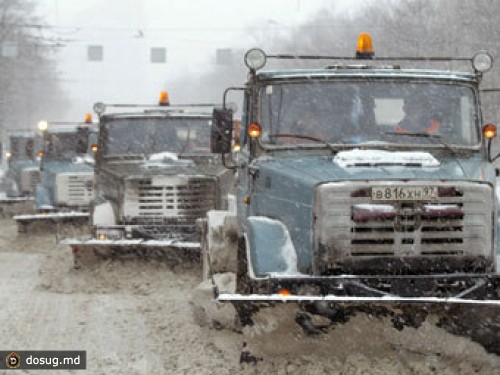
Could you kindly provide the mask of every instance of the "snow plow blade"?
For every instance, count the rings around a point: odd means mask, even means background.
[[[216,288],[215,297],[220,302],[235,302],[278,303],[283,302],[308,303],[323,302],[357,304],[453,304],[476,305],[491,305],[500,306],[500,275],[495,273],[481,274],[461,274],[374,276],[350,275],[317,277],[303,276],[273,277],[266,279],[253,279],[253,292],[246,294],[235,291],[220,290]]]
[[[61,245],[67,245],[71,247],[74,259],[74,268],[79,269],[85,264],[94,263],[98,258],[105,259],[114,258],[135,257],[146,259],[151,259],[162,260],[169,264],[175,265],[188,262],[199,261],[201,244],[196,242],[186,242],[174,240],[134,239],[105,239],[101,240],[94,238],[58,238],[57,242]]]
[[[31,197],[10,197],[2,196],[4,197],[0,197],[0,204],[9,204],[27,202],[33,202],[35,198]]]
[[[42,220],[55,222],[68,220],[81,219],[89,219],[89,213],[85,212],[59,212],[57,213],[30,214],[24,215],[17,215],[12,218],[18,222],[27,223]]]
[[[220,292],[218,286],[213,285],[214,298],[219,303],[233,307],[242,331],[246,336],[247,350],[253,354],[266,355],[260,349],[268,338],[262,333],[276,335],[292,330],[295,323],[300,328],[295,334],[303,333],[307,336],[315,336],[331,332],[336,326],[344,325],[357,316],[369,315],[400,331],[407,327],[419,329],[425,321],[453,334],[466,337],[482,345],[488,352],[500,354],[500,295],[499,291],[500,281],[499,274],[466,277],[462,275],[438,275],[437,282],[441,287],[447,283],[453,286],[466,283],[466,287],[452,293],[429,295],[430,288],[419,294],[419,289],[414,289],[409,293],[402,288],[401,295],[387,293],[380,295],[380,291],[370,287],[359,288],[362,281],[378,281],[378,278],[354,278],[354,285],[359,289],[349,288],[346,277],[326,277],[322,278],[306,277],[252,280],[254,288],[258,288],[258,292],[245,294],[237,290]],[[317,286],[322,285],[322,293],[307,292],[307,287],[301,295],[300,288],[306,286]],[[408,281],[408,277],[396,277],[395,290],[402,287],[402,281]],[[420,282],[437,280],[422,277],[413,277]],[[391,277],[381,277],[385,284]],[[299,284],[294,291],[292,280]],[[344,289],[339,288],[339,278]]]
[[[418,303],[427,304],[455,304],[478,305],[491,305],[500,306],[500,300],[481,300],[450,297],[443,298],[435,297],[401,297],[395,296],[373,297],[351,297],[331,295],[319,296],[279,295],[281,294],[267,295],[261,295],[223,294],[219,294],[216,299],[219,302],[228,302],[232,303],[245,302],[251,302],[260,303],[262,302],[283,303],[318,302],[358,303],[361,304],[365,303],[388,304]]]
[[[121,247],[138,247],[138,246],[150,248],[163,248],[168,247],[177,248],[194,249],[199,250],[201,247],[199,242],[185,242],[173,240],[155,240],[133,239],[123,239],[115,240],[109,239],[101,240],[94,238],[84,238],[80,239],[76,238],[62,238],[58,240],[58,244],[65,245],[83,247],[91,247],[95,248],[100,247],[108,247],[112,246]]]
[[[34,212],[34,197],[8,197],[0,195],[0,215],[7,217],[11,217],[15,215],[20,214],[24,212]]]
[[[85,212],[78,212],[61,212],[51,213],[31,214],[17,215],[12,218],[17,222],[18,226],[18,230],[20,233],[24,233],[28,231],[28,227],[32,224],[39,223],[44,224],[57,224],[57,225],[65,223],[76,224],[83,224],[88,223],[89,217],[89,213]]]

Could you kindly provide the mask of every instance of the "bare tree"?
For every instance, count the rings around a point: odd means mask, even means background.
[[[65,99],[59,87],[55,60],[56,50],[53,45],[56,41],[43,35],[45,28],[38,18],[34,16],[35,2],[19,0],[0,0],[0,88],[0,126],[3,131],[10,129],[34,129],[38,119],[45,117],[49,108],[66,108]]]
[[[303,24],[295,27],[285,27],[276,23],[271,20],[262,27],[249,29],[249,33],[254,37],[255,44],[247,47],[258,47],[273,53],[334,55],[353,56],[356,40],[360,32],[368,32],[372,33],[376,56],[471,56],[479,50],[486,50],[496,57],[499,51],[500,39],[500,25],[495,17],[500,13],[500,3],[496,0],[462,0],[459,7],[456,0],[379,0],[364,2],[364,7],[353,13],[347,15],[338,13],[334,3]],[[241,49],[239,56],[239,62],[229,69],[214,67],[198,79],[197,83],[202,91],[210,97],[219,97],[225,88],[236,83],[243,84],[247,70],[242,63],[245,49]],[[486,118],[491,120],[500,119],[496,112],[495,99],[489,99],[483,109]],[[484,76],[484,87],[500,87],[500,75],[487,72]],[[311,62],[303,63],[299,62],[285,63],[281,60],[278,66],[314,66]],[[271,68],[278,65],[270,61],[266,67]],[[452,63],[446,69],[457,68]],[[315,66],[326,65],[323,60]]]

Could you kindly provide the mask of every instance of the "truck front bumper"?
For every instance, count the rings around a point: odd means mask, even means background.
[[[493,305],[500,306],[500,274],[440,274],[439,275],[363,276],[350,275],[340,276],[312,277],[305,275],[272,277],[263,279],[249,280],[253,290],[250,294],[236,293],[226,293],[215,288],[216,301],[237,303],[242,302],[268,303],[281,302],[290,302],[294,303],[307,302],[313,303],[319,302],[365,304],[379,303],[384,304],[428,303],[433,304],[458,304]]]

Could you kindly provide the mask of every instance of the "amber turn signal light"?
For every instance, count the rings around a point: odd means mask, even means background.
[[[490,123],[487,123],[489,124],[484,125],[483,129],[482,129],[484,137],[488,139],[491,139],[495,137],[496,135],[496,126]]]
[[[290,296],[292,294],[290,290],[285,288],[281,288],[278,290],[278,294],[282,296]]]
[[[251,123],[248,127],[247,133],[251,138],[255,139],[260,137],[262,133],[262,130],[261,126],[257,123]]]

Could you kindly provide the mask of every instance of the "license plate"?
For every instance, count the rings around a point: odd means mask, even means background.
[[[381,201],[399,201],[403,200],[414,201],[425,201],[434,200],[438,198],[438,191],[437,187],[414,186],[410,187],[386,187],[372,187],[372,200]]]

